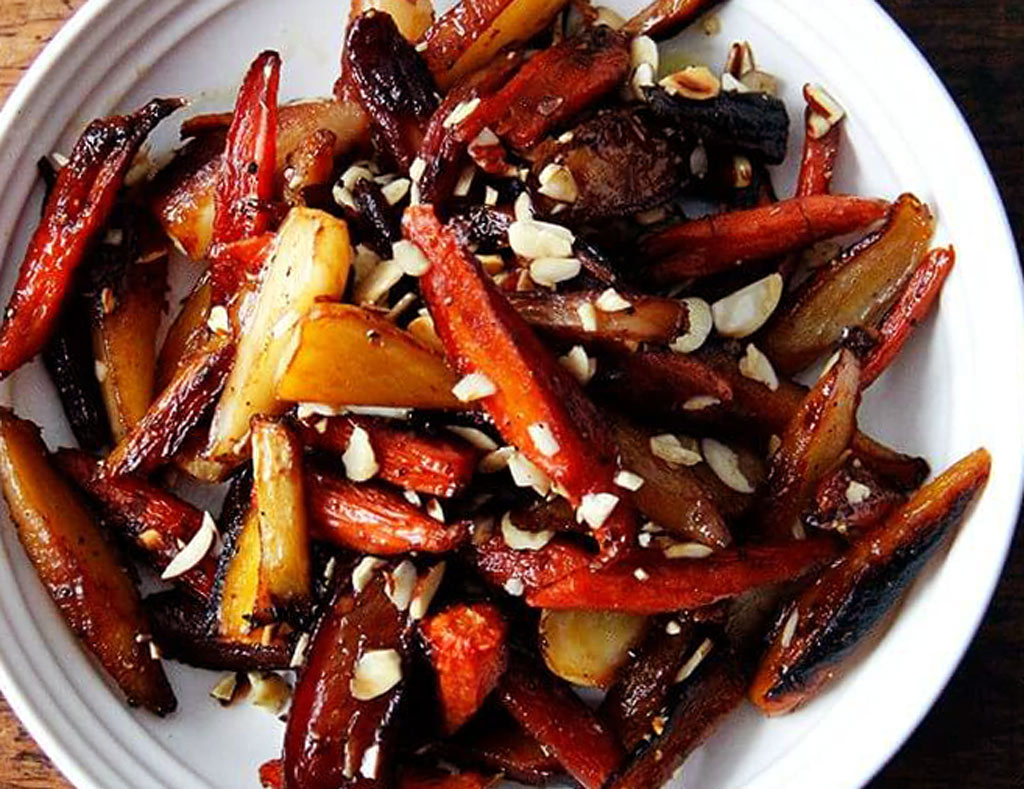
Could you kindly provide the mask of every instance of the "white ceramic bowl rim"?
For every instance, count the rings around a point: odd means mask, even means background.
[[[164,749],[141,757],[132,747],[130,730],[107,731],[103,718],[68,689],[42,677],[48,667],[35,663],[19,636],[33,626],[12,572],[0,574],[0,688],[20,719],[60,769],[76,786],[106,789],[115,786],[205,785],[191,769]],[[872,58],[885,58],[908,91],[915,91],[928,110],[927,123],[948,142],[950,155],[971,178],[964,182],[988,219],[988,248],[1005,292],[1000,306],[1006,320],[1003,352],[1008,362],[1006,403],[1024,403],[1024,379],[1019,366],[1024,354],[1024,290],[1013,238],[991,175],[958,109],[926,62],[894,23],[872,0],[817,0],[812,10],[804,0],[779,0],[794,13],[827,20],[838,29],[872,42]],[[866,782],[897,749],[927,711],[952,674],[979,623],[996,584],[1008,550],[1021,499],[1024,427],[1018,404],[1013,413],[999,414],[1005,425],[1011,450],[999,457],[999,474],[1010,479],[988,511],[994,532],[986,545],[990,550],[974,587],[963,592],[963,605],[935,638],[937,659],[921,669],[921,677],[903,699],[909,707],[868,730],[846,751],[829,750],[829,760],[810,769],[792,754],[784,754],[773,768],[773,781],[757,786],[853,786]],[[169,15],[189,13],[182,2],[146,3],[142,0],[89,0],[65,25],[37,59],[0,111],[0,172],[15,172],[9,149],[41,153],[24,139],[32,130],[19,128],[33,119],[33,107],[50,108],[57,103],[55,92],[73,86],[75,69],[124,23],[137,17],[152,31]],[[231,0],[215,0],[205,4],[201,14],[210,15],[229,5]],[[13,557],[0,544],[0,568],[10,571]],[[800,746],[829,748],[812,734]],[[7,247],[13,234],[6,229],[1,246]]]

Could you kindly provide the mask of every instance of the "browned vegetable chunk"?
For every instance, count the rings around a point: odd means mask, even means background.
[[[853,352],[844,349],[838,361],[819,380],[796,412],[781,439],[781,443],[771,460],[766,499],[762,506],[761,530],[768,539],[781,540],[794,537],[802,528],[800,517],[809,504],[818,481],[835,465],[849,445],[856,428],[856,413],[860,398],[860,363]]]
[[[622,762],[623,754],[618,741],[566,684],[550,675],[541,667],[514,660],[501,683],[499,694],[503,704],[513,717],[559,760],[568,772],[586,789],[600,788]]]
[[[304,614],[312,603],[309,539],[303,472],[303,445],[285,423],[257,416],[251,424],[255,506],[258,510],[260,542],[260,561],[254,620],[263,624]]]
[[[905,501],[906,497],[848,452],[846,459],[820,481],[810,509],[803,514],[803,520],[806,525],[814,528],[833,529],[842,533],[864,534],[881,522],[897,507]]]
[[[643,746],[608,783],[609,789],[645,789],[666,784],[689,755],[707,739],[715,729],[743,700],[743,680],[732,656],[720,652],[706,657],[697,667],[693,674],[681,683],[678,698],[670,714],[660,727],[661,733]]]
[[[945,536],[958,527],[968,507],[988,478],[991,461],[988,451],[978,449],[922,488],[880,526],[854,542],[844,557],[821,573],[818,580],[782,611],[750,690],[750,698],[763,712],[772,715],[788,712],[810,699],[845,668],[847,662],[860,643],[876,630]]]
[[[604,340],[661,343],[667,343],[686,330],[688,323],[685,303],[678,300],[653,296],[627,295],[626,299],[633,305],[629,310],[614,312],[596,311],[596,329],[585,328],[579,312],[581,306],[595,303],[600,292],[583,291],[563,294],[535,290],[509,294],[509,301],[521,316],[534,327],[564,339],[574,341],[587,341]]]
[[[763,341],[763,349],[781,371],[791,373],[801,370],[834,345],[847,327],[872,327],[887,312],[928,250],[934,229],[934,219],[927,206],[911,195],[903,195],[896,203],[884,228],[866,239],[820,270],[799,290],[791,303],[772,318]]]
[[[715,4],[718,0],[655,0],[628,21],[623,29],[633,35],[646,35],[656,38],[668,37],[691,22],[701,13]]]
[[[9,409],[0,409],[0,483],[19,537],[33,566],[70,627],[123,691],[128,702],[163,716],[175,709],[176,701],[159,660],[152,659],[149,648],[150,631],[137,589],[113,548],[106,542],[91,513],[60,473],[52,466],[36,425],[15,417]]]
[[[398,713],[407,683],[403,679],[409,636],[408,616],[398,611],[386,594],[384,578],[379,574],[356,596],[340,591],[315,633],[304,668],[295,689],[284,740],[284,789],[335,789],[340,786],[364,788],[385,784],[394,770],[393,750]]]

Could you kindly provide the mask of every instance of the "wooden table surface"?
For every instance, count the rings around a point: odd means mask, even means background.
[[[1005,575],[979,634],[948,688],[919,729],[872,783],[872,789],[932,789],[937,788],[992,789],[1024,787],[1024,679],[1021,660],[1024,655],[1024,529],[1019,529]],[[965,113],[997,178],[1020,246],[1024,220],[1024,0],[883,0],[882,5],[894,16],[925,53]],[[0,0],[0,99],[1,103],[40,49],[84,0]],[[68,786],[0,698],[0,789],[51,789]]]

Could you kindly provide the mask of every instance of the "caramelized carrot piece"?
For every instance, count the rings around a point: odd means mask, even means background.
[[[951,247],[933,249],[917,267],[907,283],[900,297],[888,313],[879,330],[879,342],[866,359],[862,374],[862,385],[865,389],[892,363],[917,326],[930,312],[938,297],[944,283],[955,263],[955,249]]]
[[[573,542],[557,537],[538,550],[534,551],[517,550],[509,547],[502,535],[498,534],[474,546],[474,561],[477,568],[485,578],[496,586],[515,591],[520,589],[535,590],[556,582],[588,566],[590,559],[586,551]]]
[[[803,153],[794,196],[798,198],[819,195],[829,194],[842,136],[842,123],[835,123],[823,136],[815,136],[811,131],[810,119],[814,111],[809,105],[805,111],[805,133]]]
[[[386,781],[394,767],[394,749],[401,702],[409,683],[403,680],[405,658],[409,650],[410,630],[408,616],[399,611],[387,596],[383,576],[377,575],[354,597],[341,591],[330,605],[312,641],[305,667],[295,688],[284,739],[283,760],[284,786],[288,789],[332,789],[352,785],[391,785]],[[369,653],[398,662],[396,684],[375,688],[376,694],[354,692],[353,681],[368,673],[361,662]],[[370,685],[369,678],[364,676],[361,685]],[[346,776],[361,776],[351,782]]]
[[[838,361],[819,380],[807,395],[782,435],[780,446],[772,457],[767,486],[767,495],[762,507],[761,529],[767,539],[784,540],[793,537],[805,508],[810,504],[817,483],[837,462],[848,447],[856,429],[856,413],[860,398],[860,364],[853,352],[844,349]]]
[[[631,35],[645,35],[656,38],[666,38],[687,25],[708,8],[715,4],[719,0],[654,0],[650,4],[640,11],[627,22],[622,30]]]
[[[527,591],[527,603],[539,608],[570,609],[577,608],[618,611],[639,614],[652,614],[701,608],[752,589],[794,579],[823,565],[836,556],[836,545],[824,537],[781,544],[724,549],[702,559],[668,559],[660,552],[638,553],[628,559],[598,570],[583,568],[535,591]]]
[[[209,410],[223,386],[234,358],[234,344],[224,336],[214,335],[181,366],[172,381],[153,403],[147,413],[132,429],[111,453],[104,463],[105,474],[115,476],[132,473],[147,474],[170,460],[182,445],[189,432]]]
[[[506,623],[497,607],[488,603],[458,603],[424,620],[421,625],[421,630],[437,679],[444,731],[449,734],[457,730],[474,715],[497,685],[506,668],[508,656]]]
[[[896,451],[874,440],[859,430],[853,437],[851,447],[855,457],[899,490],[906,491],[914,490],[921,485],[930,473],[929,465],[923,458],[910,456]]]
[[[154,568],[161,572],[180,551],[180,545],[189,542],[202,525],[203,512],[171,493],[141,477],[132,475],[113,477],[102,476],[100,462],[79,450],[63,449],[57,452],[54,459],[58,466],[98,504],[105,524],[115,527],[120,534],[135,544]],[[211,598],[216,565],[212,556],[208,555],[194,567],[175,580],[201,600]]]
[[[500,138],[516,149],[527,150],[539,142],[551,131],[561,126],[621,84],[629,70],[629,39],[605,25],[586,28],[577,35],[545,50],[528,61],[502,89],[485,99],[469,117],[456,126],[456,137],[465,142],[471,141],[485,128],[490,128]]]
[[[235,299],[247,285],[254,285],[269,255],[276,236],[269,231],[256,235],[212,246],[209,253],[210,263],[208,280],[210,289],[209,298],[213,304],[232,305]],[[228,310],[233,323],[237,323],[237,307],[233,307]]]
[[[557,679],[542,667],[515,660],[511,664],[502,681],[499,692],[502,703],[513,717],[562,763],[566,770],[586,789],[598,789],[623,761],[623,752],[617,739],[571,689],[569,685]]]
[[[96,120],[89,125],[72,150],[68,164],[59,171],[56,182],[47,199],[42,218],[35,230],[20,266],[18,277],[0,329],[0,378],[5,377],[40,352],[56,328],[61,308],[72,285],[73,276],[98,234],[102,233],[126,174],[140,146],[159,122],[184,104],[180,99],[155,99],[131,115]]]
[[[429,435],[395,425],[389,420],[358,416],[338,416],[317,419],[312,422],[296,422],[302,439],[309,446],[338,453],[344,453],[354,429],[359,428],[367,431],[379,469],[378,474],[381,479],[406,489],[441,497],[456,496],[467,488],[474,474],[480,452],[466,442],[453,436]]]
[[[259,769],[259,776],[260,784],[263,789],[284,789],[283,764],[281,759],[272,759],[262,764]]]
[[[648,272],[651,280],[660,284],[671,283],[690,277],[702,276],[726,270],[743,261],[769,258],[800,249],[818,241],[859,230],[885,218],[890,206],[887,201],[850,196],[814,195],[779,202],[771,205],[706,217],[686,222],[664,230],[647,239],[642,246],[643,253],[656,261]]]
[[[759,666],[750,689],[750,699],[767,715],[787,713],[814,696],[841,671],[859,644],[882,623],[946,534],[957,528],[969,506],[989,477],[991,459],[987,451],[979,448],[920,489],[881,526],[854,541],[843,558],[822,572],[817,581],[781,612],[767,650]]]
[[[265,232],[270,228],[272,214],[270,207],[274,192],[277,134],[277,97],[281,60],[276,52],[264,51],[252,62],[239,90],[215,187],[215,211],[212,240],[214,245],[232,242]]]
[[[431,268],[420,278],[420,287],[448,356],[460,373],[481,373],[494,384],[495,393],[480,400],[505,438],[560,486],[574,506],[579,506],[586,494],[622,492],[613,485],[617,452],[607,425],[570,373],[558,362],[480,269],[477,259],[463,250],[453,230],[440,224],[431,206],[419,205],[406,210],[405,232],[427,255]],[[611,559],[633,543],[635,515],[628,501],[622,501],[595,531],[605,561]],[[558,448],[539,450],[530,432],[544,424]]]
[[[468,536],[466,524],[461,522],[450,524],[442,523],[411,504],[396,491],[373,483],[355,483],[323,469],[307,465],[306,488],[308,510],[313,537],[364,553],[387,555],[414,551],[441,553],[454,549]]]
[[[881,522],[907,498],[850,453],[846,453],[846,459],[822,478],[815,492],[812,507],[802,515],[804,523],[815,528],[834,529],[843,533],[864,534]]]
[[[149,649],[150,631],[135,584],[113,547],[106,540],[88,507],[60,472],[53,467],[36,425],[18,418],[8,409],[0,409],[0,481],[10,514],[20,540],[39,577],[68,624],[121,689],[130,705],[139,705],[161,716],[175,710],[176,700],[159,661],[153,659]]]

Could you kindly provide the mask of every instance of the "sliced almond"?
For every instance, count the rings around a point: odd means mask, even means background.
[[[537,422],[528,426],[528,433],[536,449],[542,454],[547,457],[552,457],[559,452],[560,446],[548,424],[543,422]]]
[[[703,544],[695,542],[686,542],[682,543],[674,543],[666,547],[663,551],[666,558],[671,559],[698,559],[707,557],[713,553],[713,549]]]
[[[207,325],[210,330],[216,334],[229,334],[231,330],[229,318],[227,310],[223,305],[216,305],[211,308],[207,321]]]
[[[804,98],[813,111],[823,117],[828,123],[830,128],[843,119],[846,113],[842,105],[820,84],[808,83],[803,88]]]
[[[310,643],[311,637],[309,632],[302,632],[297,639],[290,658],[289,663],[289,668],[300,668],[304,665],[307,651]]]
[[[533,532],[527,530],[519,529],[512,520],[510,512],[506,512],[501,518],[501,529],[503,540],[512,550],[533,551],[539,550],[548,544],[555,534],[552,530],[545,530]]]
[[[659,65],[659,51],[656,43],[651,37],[644,35],[640,35],[633,38],[630,45],[631,66],[634,70],[643,64],[647,64],[651,66],[653,71],[656,73]]]
[[[719,79],[705,66],[689,66],[661,79],[658,83],[671,95],[676,95],[695,100],[708,100],[717,97],[722,89]]]
[[[543,168],[538,177],[540,186],[538,190],[541,194],[562,203],[574,203],[578,197],[578,189],[575,179],[571,170],[563,165],[555,163],[549,163]]]
[[[720,405],[720,399],[711,395],[696,395],[687,399],[682,406],[685,411],[698,411]]]
[[[379,467],[367,430],[357,425],[353,430],[349,438],[346,449],[342,456],[342,460],[347,477],[352,481],[360,482],[368,480],[378,473]]]
[[[632,303],[624,298],[613,288],[607,288],[598,297],[594,305],[598,310],[608,313],[613,313],[627,310],[632,307]]]
[[[283,710],[291,695],[291,687],[281,676],[274,672],[260,672],[247,673],[251,689],[249,698],[254,705],[262,708],[275,715],[279,714]]]
[[[395,649],[379,649],[366,651],[356,663],[350,685],[350,692],[355,699],[364,701],[379,697],[387,692],[401,681],[402,677],[401,657]]]
[[[706,438],[701,441],[702,451],[705,459],[709,466],[724,484],[735,491],[748,494],[754,492],[754,487],[743,473],[739,466],[739,457],[733,449],[714,439]]]
[[[371,556],[365,556],[357,563],[352,572],[352,583],[353,591],[357,594],[361,593],[371,581],[374,575],[379,568],[384,565],[384,560]]]
[[[217,536],[217,530],[213,520],[209,513],[204,512],[200,527],[185,546],[180,551],[168,564],[161,574],[161,579],[166,580],[177,578],[197,565],[207,555]]]
[[[415,277],[423,276],[429,269],[429,261],[419,247],[405,239],[392,243],[392,252],[394,261],[404,274]]]
[[[576,344],[564,355],[559,357],[559,361],[573,376],[580,383],[584,385],[591,380],[596,372],[597,364],[596,360],[589,357],[582,346]]]
[[[744,41],[740,42],[735,42],[730,46],[724,70],[738,80],[745,74],[756,69],[756,64],[752,48],[749,42]]]
[[[856,505],[864,502],[870,497],[872,492],[869,486],[856,480],[851,480],[845,492],[845,496],[849,504]]]
[[[594,305],[588,301],[581,304],[577,307],[577,313],[580,319],[582,328],[586,331],[591,332],[596,331],[598,327],[597,318],[597,313]]]
[[[400,265],[395,260],[381,260],[362,280],[357,283],[353,293],[353,301],[361,305],[373,305],[378,303],[386,297],[392,287],[400,281],[404,273]]]
[[[518,451],[508,457],[508,467],[516,486],[533,488],[541,496],[546,496],[551,489],[551,481],[543,471]]]
[[[795,607],[784,624],[781,634],[780,641],[780,645],[784,648],[789,647],[795,634],[796,629],[799,621],[799,609]]]
[[[456,105],[452,110],[445,118],[442,124],[444,128],[452,128],[466,120],[474,113],[481,103],[481,99],[477,96]]]
[[[685,354],[694,352],[702,346],[710,334],[714,324],[710,305],[703,299],[696,297],[690,297],[682,300],[686,308],[688,324],[686,333],[677,336],[669,346],[675,352]]]
[[[477,470],[483,473],[494,473],[508,467],[510,459],[517,453],[513,446],[504,446],[487,453],[478,463]]]
[[[769,359],[752,343],[748,343],[744,356],[740,359],[738,364],[740,372],[746,378],[762,383],[771,391],[776,391],[779,386],[779,381]]]
[[[640,489],[645,484],[645,479],[640,475],[626,469],[620,469],[616,474],[614,478],[615,484],[621,487],[634,492]]]
[[[469,164],[462,169],[459,176],[453,191],[454,195],[458,197],[464,197],[468,195],[471,189],[476,173],[476,168],[474,164]]]
[[[675,682],[679,683],[689,678],[711,651],[714,643],[709,639],[705,638],[679,670],[675,678]]]
[[[696,440],[685,436],[681,438],[675,435],[666,433],[650,437],[650,449],[653,455],[671,464],[689,466],[697,465],[703,460]]]
[[[475,372],[465,376],[452,388],[452,392],[460,402],[472,402],[495,394],[497,389],[492,380],[483,373]]]
[[[444,523],[445,519],[443,508],[439,500],[435,498],[430,498],[427,503],[425,509],[428,515],[439,522]]]
[[[443,579],[446,567],[446,563],[442,561],[430,568],[418,581],[414,595],[409,607],[410,617],[414,620],[420,620],[425,616],[434,597],[440,586]]]
[[[712,306],[712,315],[716,330],[725,337],[742,338],[752,334],[765,324],[777,307],[783,291],[783,281],[780,274],[773,273],[715,302]]]
[[[383,186],[381,190],[383,195],[390,205],[396,205],[409,193],[411,182],[409,178],[400,177]]]
[[[530,265],[529,272],[533,281],[539,285],[551,288],[555,288],[558,283],[570,280],[577,276],[581,270],[581,263],[577,258],[541,258],[533,260]]]
[[[567,258],[572,256],[572,247],[576,237],[569,229],[559,225],[535,220],[516,220],[509,225],[508,233],[510,246],[517,255],[526,259],[549,258]]]
[[[586,523],[592,530],[600,529],[618,504],[621,499],[613,493],[600,492],[584,494],[577,512],[577,521]]]
[[[226,705],[233,701],[237,687],[237,676],[235,672],[231,672],[223,675],[213,687],[210,691],[209,695],[213,698],[219,701],[222,705]]]
[[[403,560],[386,578],[385,590],[388,597],[399,611],[405,611],[410,605],[418,578],[415,566],[408,560]]]

